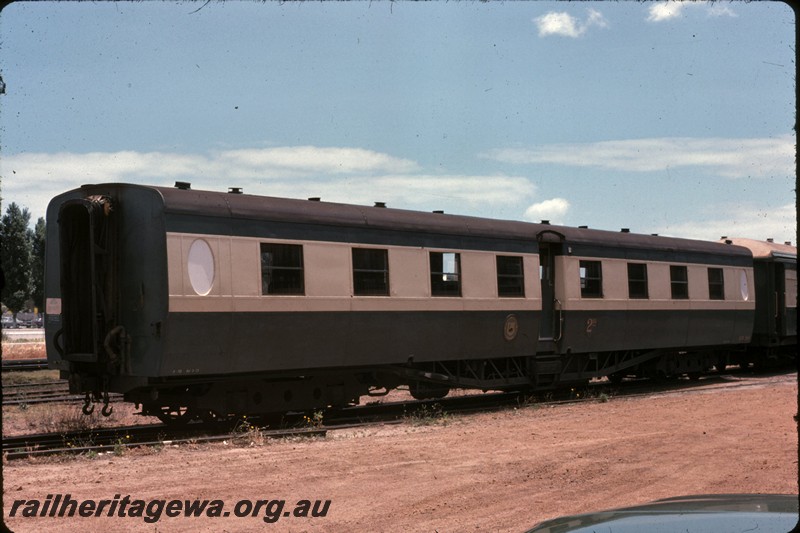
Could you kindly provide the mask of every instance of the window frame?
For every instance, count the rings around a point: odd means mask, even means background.
[[[689,300],[689,294],[688,267],[685,265],[670,265],[670,277],[671,299],[676,300]],[[677,273],[682,273],[682,279],[678,279]]]
[[[259,248],[261,276],[261,296],[305,295],[305,273],[303,244],[268,242],[261,242]],[[281,250],[281,254],[272,253],[273,257],[279,257],[292,259],[276,266],[274,263],[265,267],[264,256],[268,247]],[[290,273],[299,273],[299,286],[296,282],[290,286],[284,282],[285,287],[270,290],[273,280],[290,277]],[[281,256],[289,250],[299,252],[296,257]],[[265,276],[270,280],[265,283]]]
[[[709,300],[725,300],[724,277],[723,269],[718,267],[708,267],[707,270],[709,294]],[[712,279],[712,273],[719,276],[718,279]]]
[[[579,278],[580,282],[581,298],[591,298],[595,299],[604,297],[603,290],[602,261],[596,260],[579,260]],[[596,267],[597,273],[590,273],[590,267]]]
[[[375,248],[353,247],[351,250],[353,289],[353,296],[390,296],[390,282],[388,248]],[[357,265],[362,265],[365,258],[369,264],[378,255],[382,256],[383,268],[372,268]],[[383,281],[383,288],[374,288],[367,286],[370,285],[369,279],[377,280],[382,277]],[[383,276],[376,276],[381,273]],[[368,258],[371,254],[372,258]],[[371,267],[375,265],[368,265]]]
[[[498,298],[525,298],[525,289],[524,260],[523,256],[496,255],[496,262],[495,260],[497,282]],[[519,273],[510,273],[507,267],[513,263],[514,268],[518,268]]]
[[[460,257],[462,255],[458,252],[448,252],[430,251],[429,256],[430,288],[432,297],[462,297],[461,275],[462,277]],[[454,256],[453,261],[455,272],[447,272],[444,270],[446,254]],[[453,276],[456,279],[445,279],[449,276]],[[439,268],[434,270],[435,266]]]
[[[649,288],[647,263],[627,263],[628,287],[628,295],[629,299],[649,299]],[[632,273],[632,268],[641,268],[641,272]],[[634,275],[642,275],[639,277],[634,277]]]

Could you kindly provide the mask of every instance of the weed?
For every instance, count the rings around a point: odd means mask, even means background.
[[[241,420],[237,423],[232,432],[234,436],[233,440],[241,445],[251,446],[260,446],[264,444],[267,438],[264,436],[263,429],[248,421],[246,416],[243,416]]]
[[[166,441],[166,436],[163,432],[159,432],[156,439],[157,442],[150,447],[156,452],[159,452],[163,450],[165,446],[164,441],[165,439]]]
[[[45,427],[47,431],[67,433],[70,432],[94,429],[100,425],[95,412],[90,416],[83,415],[80,409],[75,409],[70,406],[59,405],[60,404],[46,404],[38,414],[41,425]]]
[[[303,416],[303,419],[306,425],[311,428],[318,428],[322,427],[324,414],[322,410],[316,410],[310,416],[306,415]]]
[[[119,456],[123,456],[127,449],[127,445],[130,439],[130,435],[127,435],[123,438],[121,437],[117,439],[114,445],[113,451],[114,455]]]
[[[69,448],[90,448],[95,446],[95,435],[91,433],[87,433],[82,436],[75,438],[71,440],[67,440],[67,433],[69,433],[69,429],[62,432],[62,438],[65,446]],[[92,452],[92,450],[85,452],[88,453]],[[95,455],[98,454],[94,451]]]
[[[413,425],[417,426],[421,426],[437,424],[447,425],[449,421],[450,415],[442,409],[441,405],[435,403],[430,405],[424,404],[421,405],[412,412],[404,414],[404,418]]]
[[[517,400],[517,407],[514,409],[524,409],[528,408],[533,409],[538,409],[541,407],[538,398],[534,395],[530,394],[520,394]]]

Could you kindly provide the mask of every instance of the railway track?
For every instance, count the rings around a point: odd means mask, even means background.
[[[21,359],[17,360],[2,360],[2,372],[25,371],[47,369],[47,359]]]
[[[517,392],[502,392],[450,397],[436,400],[386,402],[325,411],[318,420],[313,420],[303,413],[294,413],[276,418],[252,418],[246,423],[194,424],[178,427],[161,424],[141,425],[116,428],[101,428],[81,431],[27,435],[3,438],[3,456],[8,459],[57,454],[120,452],[130,446],[156,446],[227,441],[247,443],[255,439],[262,440],[295,436],[324,436],[328,431],[427,418],[434,422],[438,416],[485,412],[532,405],[551,406],[592,401],[689,393],[708,393],[723,389],[760,387],[771,384],[797,382],[796,374],[788,372],[754,376],[746,372],[706,376],[698,380],[683,380],[655,385],[651,382],[626,381],[618,385],[600,382],[580,391],[570,390],[535,397]]]
[[[45,382],[3,385],[2,390],[2,405],[28,405],[42,403],[79,403],[83,401],[83,395],[69,393],[69,387],[67,381],[51,381]],[[110,394],[109,397],[112,402],[122,401],[122,395],[118,394]]]
[[[137,446],[157,446],[176,445],[186,443],[208,443],[226,441],[241,442],[245,444],[254,438],[267,439],[294,437],[315,437],[324,436],[329,430],[356,427],[363,424],[345,424],[291,428],[267,429],[250,426],[246,429],[237,429],[233,431],[220,431],[221,428],[200,424],[177,428],[160,424],[110,428],[100,428],[89,430],[59,433],[43,433],[4,438],[2,444],[3,457],[8,460],[30,457],[60,454],[71,454],[111,452],[119,453],[126,448]]]
[[[3,385],[2,390],[2,405],[18,405],[30,403],[36,403],[66,397],[68,394],[68,383],[64,381],[51,381],[47,382],[27,383]]]

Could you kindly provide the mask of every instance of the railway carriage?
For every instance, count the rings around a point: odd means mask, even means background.
[[[751,343],[757,306],[752,252],[733,243],[714,243],[576,228],[391,209],[379,203],[371,207],[245,195],[237,188],[225,193],[194,190],[180,181],[174,188],[116,184],[85,186],[54,198],[48,208],[46,264],[46,336],[50,366],[69,379],[72,393],[86,393],[85,412],[100,400],[108,413],[108,392],[118,392],[142,407],[142,412],[171,422],[263,412],[279,412],[355,404],[361,396],[382,394],[406,384],[416,398],[443,397],[452,387],[537,390],[582,383],[594,377],[649,376],[698,372]]]
[[[477,381],[486,378],[482,363],[488,360],[510,361],[535,354],[540,308],[537,243],[529,237],[529,224],[387,209],[243,195],[237,189],[227,194],[191,190],[188,186],[162,188],[115,184],[83,187],[55,198],[48,208],[49,230],[47,256],[47,336],[51,365],[66,372],[75,392],[123,392],[129,400],[143,404],[143,412],[171,419],[189,412],[226,414],[273,409],[300,409],[356,402],[359,396],[407,382],[418,397],[445,395],[446,387],[426,386],[430,362],[475,364],[471,371]]]
[[[728,242],[749,249],[753,256],[756,307],[752,338],[745,354],[732,361],[741,364],[751,364],[766,365],[796,356],[797,334],[797,248],[787,243],[776,243],[771,240],[763,241],[741,238],[730,239],[723,237],[721,242]]]
[[[754,312],[752,257],[746,249],[734,245],[648,235],[631,234],[626,228],[618,233],[582,228],[559,228],[545,234],[549,243],[539,243],[542,262],[551,265],[548,283],[553,286],[552,311],[543,315],[552,317],[555,340],[551,349],[559,355],[561,380],[571,375],[595,377],[608,375],[615,379],[625,375],[655,377],[689,373],[696,374],[712,366],[731,350],[750,342]]]

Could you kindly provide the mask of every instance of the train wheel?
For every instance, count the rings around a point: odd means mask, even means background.
[[[196,418],[196,413],[191,409],[184,407],[179,407],[175,408],[171,407],[160,407],[155,414],[163,423],[172,426],[181,426],[186,424],[195,418]]]
[[[714,366],[715,370],[719,373],[723,373],[727,367],[728,359],[727,354],[721,354],[718,358],[717,362]]]
[[[417,400],[434,399],[440,399],[445,397],[450,391],[449,387],[422,382],[411,382],[409,385],[409,391],[412,397]]]
[[[655,374],[651,378],[654,383],[660,384],[665,383],[673,377],[667,374],[664,370],[657,370]]]
[[[216,412],[212,410],[202,410],[199,414],[199,418],[203,423],[210,424],[215,424],[227,421],[227,418],[222,417]]]

